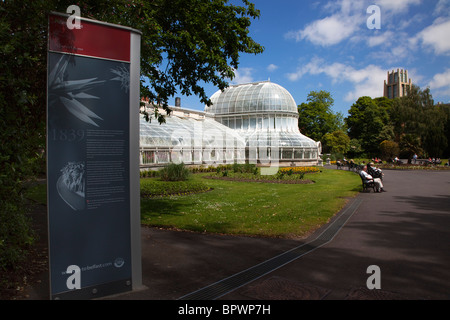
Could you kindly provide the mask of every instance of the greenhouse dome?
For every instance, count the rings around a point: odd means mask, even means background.
[[[205,107],[205,112],[213,116],[216,121],[238,132],[246,140],[246,159],[258,162],[262,159],[276,159],[283,163],[287,162],[291,165],[317,164],[321,150],[321,144],[301,134],[298,127],[298,112],[296,103],[290,93],[282,87],[269,81],[231,86],[223,91],[218,91],[211,97],[212,105]],[[262,149],[252,153],[248,149],[253,147]]]
[[[213,114],[217,116],[233,114],[244,114],[248,115],[257,113],[268,112],[286,112],[298,117],[298,112],[296,103],[290,93],[282,87],[269,81],[230,86],[223,92],[219,90],[210,98],[213,103],[211,107],[206,107],[205,111]]]

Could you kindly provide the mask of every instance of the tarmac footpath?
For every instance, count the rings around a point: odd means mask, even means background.
[[[450,300],[450,171],[417,171],[385,170],[384,185],[387,193],[360,193],[327,224],[305,239],[298,240],[214,235],[174,231],[143,227],[141,231],[142,241],[142,266],[143,286],[138,290],[104,298],[108,300],[330,300],[370,300],[393,299]],[[48,275],[43,275],[43,282],[29,289],[29,300],[49,299],[48,286]],[[369,290],[367,286],[375,274],[380,288]],[[219,287],[218,294],[210,293],[212,287]],[[373,272],[372,266],[378,267],[378,272]]]
[[[360,193],[354,201],[361,200],[360,205],[340,230],[330,242],[256,281],[226,295],[221,299],[317,299],[340,300],[344,299],[373,300],[409,300],[450,300],[450,171],[403,171],[385,170],[383,182],[387,193]],[[380,289],[367,289],[373,282],[371,276],[375,274],[369,266],[378,266]]]

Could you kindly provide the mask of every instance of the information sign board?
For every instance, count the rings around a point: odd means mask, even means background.
[[[140,231],[133,225],[139,213],[139,199],[135,197],[138,171],[138,125],[136,119],[139,113],[139,32],[132,29],[82,18],[80,29],[69,29],[66,24],[67,15],[52,13],[49,18],[48,87],[47,112],[47,177],[50,283],[51,298],[93,298],[134,289],[133,273],[140,268],[132,265],[138,261],[140,247],[135,233]]]

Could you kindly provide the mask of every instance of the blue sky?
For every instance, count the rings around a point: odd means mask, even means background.
[[[383,95],[383,84],[387,77],[387,72],[396,69],[407,69],[412,82],[422,88],[430,87],[435,102],[450,102],[450,0],[340,0],[336,1],[260,0],[252,0],[261,12],[260,18],[253,21],[250,31],[251,37],[266,48],[264,53],[259,55],[242,54],[235,78],[229,83],[236,84],[265,80],[269,80],[286,88],[292,95],[297,104],[305,102],[309,91],[327,90],[331,93],[335,101],[333,108],[333,112],[341,112],[346,116],[351,105],[361,96],[379,97]],[[366,13],[370,5],[376,5],[380,10],[381,24],[379,29],[368,29],[367,21],[371,22],[373,11]],[[204,107],[196,96],[185,97],[181,96],[182,107],[203,111]],[[206,93],[210,96],[218,90],[213,85],[205,84]],[[174,98],[168,103],[174,105]]]

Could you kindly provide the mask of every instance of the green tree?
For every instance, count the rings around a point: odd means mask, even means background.
[[[384,140],[384,141],[380,143],[380,149],[382,157],[385,160],[393,159],[396,155],[397,157],[399,153],[399,144],[393,141]]]
[[[414,85],[408,91],[407,96],[396,99],[390,114],[390,120],[393,126],[395,134],[395,138],[400,144],[402,153],[410,154],[414,150],[423,150],[422,156],[438,157],[442,157],[446,152],[448,145],[448,113],[445,108],[445,106],[435,105],[429,87],[423,90],[419,87]],[[407,150],[401,147],[407,145]]]
[[[420,146],[420,140],[416,135],[408,134],[404,134],[401,138],[399,144],[399,154],[400,158],[412,159],[413,155],[415,154],[419,155],[423,157],[424,155],[424,151]]]
[[[0,7],[0,138],[2,142],[0,148],[0,271],[14,267],[16,263],[22,259],[28,247],[33,241],[33,234],[30,228],[30,222],[26,215],[26,206],[23,197],[23,182],[31,176],[37,167],[34,165],[45,145],[46,51],[46,29],[44,24],[45,14],[51,8],[46,6],[45,1],[1,1]]]
[[[197,94],[201,102],[210,104],[209,98],[200,84],[204,82],[212,83],[220,89],[224,89],[228,84],[226,78],[232,79],[238,66],[241,53],[259,54],[264,48],[249,36],[249,28],[252,20],[258,18],[260,13],[250,1],[243,0],[241,5],[231,4],[226,0],[87,0],[82,2],[69,0],[2,0],[0,4],[0,120],[1,127],[0,180],[0,269],[14,261],[7,257],[20,256],[4,250],[27,245],[29,236],[18,242],[21,234],[28,234],[27,226],[20,228],[10,219],[12,211],[23,214],[24,209],[21,185],[32,173],[37,156],[45,149],[45,131],[48,15],[50,11],[66,12],[67,6],[75,4],[81,8],[81,16],[131,27],[142,31],[141,46],[141,95],[166,108],[168,99],[179,91],[185,95]],[[158,116],[159,121],[163,122],[165,118]],[[6,226],[5,221],[12,222]]]
[[[423,136],[422,147],[427,152],[428,156],[435,157],[441,157],[443,156],[448,144],[448,140],[445,131],[445,126],[447,121],[445,112],[441,109],[437,107],[433,107],[425,111],[424,121],[429,125]]]
[[[419,87],[413,85],[410,89],[409,87],[407,96],[395,99],[393,107],[390,114],[390,120],[394,127],[396,141],[400,141],[401,137],[406,134],[413,135],[420,139],[422,134],[426,130],[426,126],[423,121],[424,111],[425,106],[429,107],[433,105],[433,101],[427,101],[422,98],[424,98]],[[425,96],[429,98],[429,95]]]
[[[445,134],[447,141],[447,147],[444,152],[444,157],[450,158],[450,104],[440,104],[439,106],[442,110],[445,115],[446,119],[447,119],[444,126]]]
[[[347,152],[347,156],[350,158],[356,158],[361,157],[362,153],[363,155],[364,150],[362,149],[360,141],[357,139],[350,139],[349,148]]]
[[[346,133],[344,131],[340,130],[336,130],[331,133],[328,133],[323,136],[323,142],[326,147],[331,153],[335,153],[344,154],[349,150],[350,144],[350,139]]]
[[[307,97],[307,102],[298,106],[299,118],[298,124],[301,133],[317,141],[321,141],[324,135],[343,128],[343,117],[341,113],[334,113],[331,109],[334,103],[331,93],[322,90],[320,91],[311,91]]]
[[[349,111],[349,115],[345,120],[348,127],[348,133],[350,138],[359,140],[363,149],[368,155],[375,156],[379,153],[379,146],[383,138],[386,134],[385,126],[389,123],[389,112],[391,105],[384,99],[373,99],[366,96],[364,97],[360,97],[351,107]]]

